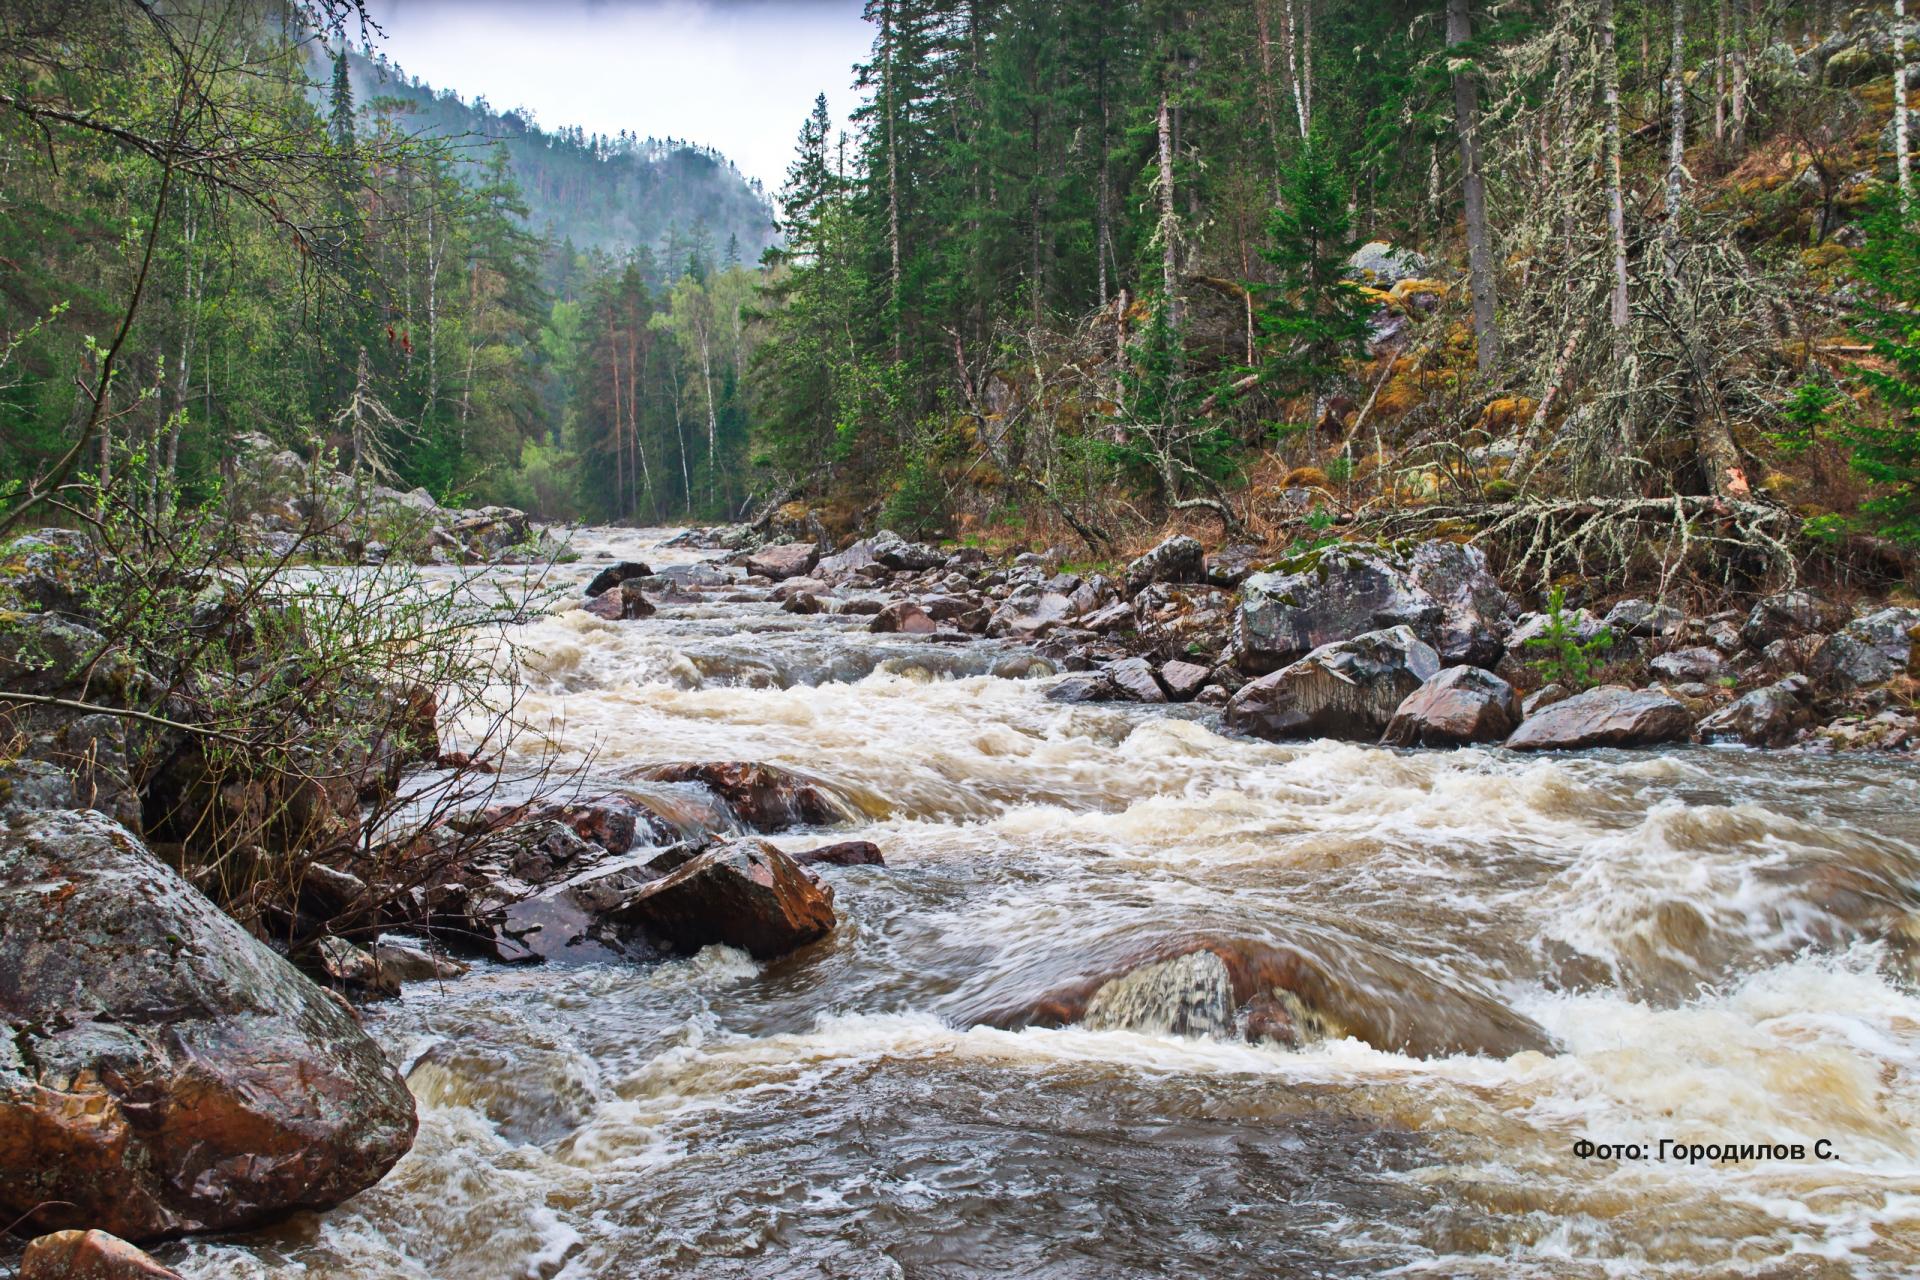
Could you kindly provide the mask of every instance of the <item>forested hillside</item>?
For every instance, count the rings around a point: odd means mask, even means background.
[[[496,110],[480,95],[466,100],[451,88],[435,88],[407,75],[377,48],[348,49],[351,89],[363,112],[392,117],[408,132],[446,140],[467,157],[469,174],[481,166],[493,141],[504,143],[515,180],[527,205],[529,228],[549,240],[617,254],[643,246],[671,261],[684,259],[686,246],[701,238],[751,263],[775,240],[774,212],[757,179],[747,179],[719,152],[686,140],[646,138],[625,130],[612,137],[587,133],[576,126],[543,129],[525,109]],[[323,51],[316,50],[315,71],[323,80],[330,69]]]
[[[253,114],[171,122],[166,70],[141,43],[63,63],[6,98],[8,421],[0,468],[31,487],[75,447],[96,470],[158,465],[154,488],[206,494],[230,439],[249,432],[398,485],[584,520],[744,519],[802,500],[836,536],[878,519],[915,532],[1074,542],[1105,558],[1177,519],[1214,538],[1310,541],[1330,527],[1478,530],[1545,576],[1574,564],[1670,572],[1691,555],[1721,579],[1778,575],[1803,562],[1881,574],[1906,572],[1915,535],[1914,351],[1905,333],[1916,249],[1897,158],[1911,22],[1892,6],[1709,0],[1135,3],[869,0],[873,53],[853,74],[855,134],[836,133],[827,90],[804,122],[780,199],[782,240],[763,255],[755,193],[715,155],[675,144],[583,137],[429,90],[265,9],[190,18],[210,60],[203,87]],[[233,152],[235,120],[248,128],[242,181],[202,157]],[[111,348],[116,385],[96,384]]]

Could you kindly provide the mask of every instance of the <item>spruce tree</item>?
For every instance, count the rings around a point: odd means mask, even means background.
[[[1275,281],[1254,287],[1262,300],[1257,323],[1265,354],[1258,369],[1263,386],[1285,396],[1315,391],[1341,371],[1343,362],[1365,356],[1371,302],[1350,276],[1348,261],[1356,246],[1351,235],[1346,193],[1337,176],[1324,141],[1316,134],[1305,139],[1282,172],[1280,199],[1265,220],[1267,242],[1260,255],[1275,268]]]
[[[1885,488],[1881,495],[1861,505],[1881,535],[1912,545],[1920,545],[1920,313],[1920,229],[1903,211],[1897,193],[1882,192],[1865,222],[1865,240],[1854,261],[1854,271],[1869,293],[1861,311],[1861,326],[1882,366],[1858,368],[1858,375],[1875,391],[1887,410],[1884,420],[1863,419],[1845,430],[1855,471]]]

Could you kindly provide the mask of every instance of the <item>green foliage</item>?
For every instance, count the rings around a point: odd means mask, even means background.
[[[1550,589],[1546,625],[1543,634],[1528,639],[1523,647],[1541,654],[1529,663],[1550,683],[1559,683],[1577,693],[1596,684],[1595,670],[1616,641],[1610,628],[1602,628],[1589,638],[1581,639],[1577,625],[1565,611],[1563,588],[1556,586]]]
[[[1257,320],[1265,354],[1259,369],[1262,385],[1284,396],[1316,391],[1341,371],[1345,362],[1365,356],[1371,303],[1349,275],[1347,261],[1357,245],[1351,234],[1347,190],[1336,177],[1325,141],[1315,134],[1304,140],[1281,175],[1281,198],[1264,222],[1268,241],[1260,255],[1275,268],[1276,279],[1254,286],[1262,301]]]
[[[1861,508],[1881,535],[1912,545],[1920,545],[1920,315],[1913,309],[1920,304],[1920,229],[1902,212],[1896,195],[1882,194],[1874,203],[1865,222],[1866,237],[1854,260],[1854,271],[1869,293],[1859,322],[1874,352],[1887,368],[1862,367],[1857,371],[1888,409],[1884,419],[1860,418],[1845,431],[1855,470],[1882,488],[1880,493]]]
[[[1787,457],[1798,457],[1825,435],[1832,421],[1835,405],[1844,399],[1838,390],[1823,382],[1808,381],[1799,385],[1781,408],[1780,417],[1786,425],[1780,430],[1766,433],[1766,438]]]

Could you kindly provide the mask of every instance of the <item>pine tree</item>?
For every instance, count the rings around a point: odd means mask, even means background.
[[[1281,198],[1266,220],[1267,243],[1260,256],[1275,268],[1276,280],[1254,287],[1262,300],[1257,319],[1265,354],[1259,368],[1262,384],[1284,396],[1318,391],[1350,360],[1365,356],[1370,301],[1349,275],[1347,263],[1354,248],[1345,192],[1336,175],[1324,139],[1311,133],[1282,172]]]

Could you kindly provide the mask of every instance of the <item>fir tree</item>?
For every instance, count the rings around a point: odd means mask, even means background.
[[[1280,199],[1264,221],[1268,242],[1260,254],[1275,270],[1275,281],[1254,286],[1263,303],[1257,317],[1264,353],[1258,372],[1265,387],[1286,396],[1314,391],[1340,372],[1345,361],[1365,356],[1370,301],[1350,276],[1347,263],[1356,246],[1351,235],[1346,192],[1337,179],[1323,138],[1309,134],[1282,173]]]

